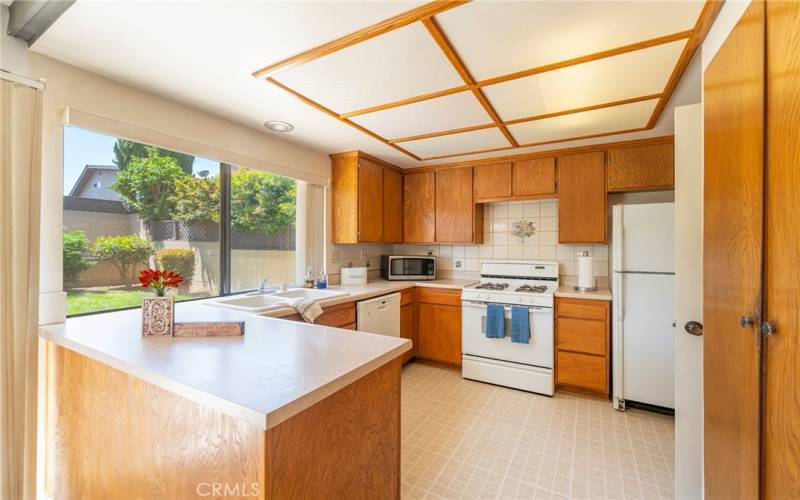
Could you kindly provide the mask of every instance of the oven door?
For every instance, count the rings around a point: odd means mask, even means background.
[[[553,324],[553,311],[551,307],[529,306],[529,324],[531,328],[529,344],[511,343],[511,306],[505,306],[505,330],[506,336],[502,338],[489,338],[485,337],[487,308],[485,303],[478,302],[464,301],[462,305],[462,350],[464,354],[486,358],[513,362],[545,368],[553,368],[554,347]]]

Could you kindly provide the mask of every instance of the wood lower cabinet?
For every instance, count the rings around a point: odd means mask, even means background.
[[[473,202],[473,167],[461,167],[435,171],[435,207],[436,241],[444,243],[483,243],[483,206]]]
[[[419,342],[417,354],[418,358],[456,366],[461,366],[461,290],[427,288],[419,287],[417,291],[417,333]]]
[[[342,328],[352,330],[356,330],[356,303],[352,301],[341,304],[334,305],[323,309],[324,313],[316,319],[315,324]],[[298,314],[292,314],[281,318],[296,321],[303,321],[302,317]]]
[[[670,137],[665,140],[652,144],[613,148],[608,149],[608,192],[620,192],[674,189],[674,139]]]
[[[412,349],[401,356],[401,361],[404,364],[417,356],[418,344],[416,313],[417,307],[415,297],[415,288],[401,291],[400,331],[401,337],[412,341]]]
[[[556,314],[556,388],[607,398],[610,394],[610,303],[606,301],[580,299],[556,298],[555,304]]]
[[[599,151],[586,153],[559,156],[558,177],[559,202],[558,207],[558,236],[560,244],[575,243],[608,243],[607,231],[608,219],[606,179],[605,152]]]
[[[436,241],[435,173],[431,171],[423,172],[404,175],[403,212],[404,241],[408,243],[432,243]]]
[[[402,175],[399,170],[364,153],[357,151],[331,155],[331,197],[332,221],[331,242],[339,244],[397,242],[402,241]]]
[[[513,197],[517,199],[556,197],[556,159],[553,157],[547,157],[516,161],[513,163],[512,192]]]

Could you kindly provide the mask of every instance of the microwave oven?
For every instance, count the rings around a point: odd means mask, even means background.
[[[383,255],[381,258],[381,273],[384,280],[435,280],[436,260],[435,256],[394,256]]]

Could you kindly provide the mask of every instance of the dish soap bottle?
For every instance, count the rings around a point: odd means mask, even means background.
[[[317,288],[320,289],[326,289],[327,287],[327,276],[324,267],[322,267],[317,282]]]
[[[308,267],[303,287],[306,288],[314,288],[314,281],[311,267]]]

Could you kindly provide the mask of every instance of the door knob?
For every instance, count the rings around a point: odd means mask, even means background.
[[[743,328],[749,328],[753,326],[754,322],[753,318],[747,315],[743,315],[740,319],[740,326]]]
[[[687,333],[696,336],[703,336],[703,325],[696,321],[688,321],[684,327]]]

